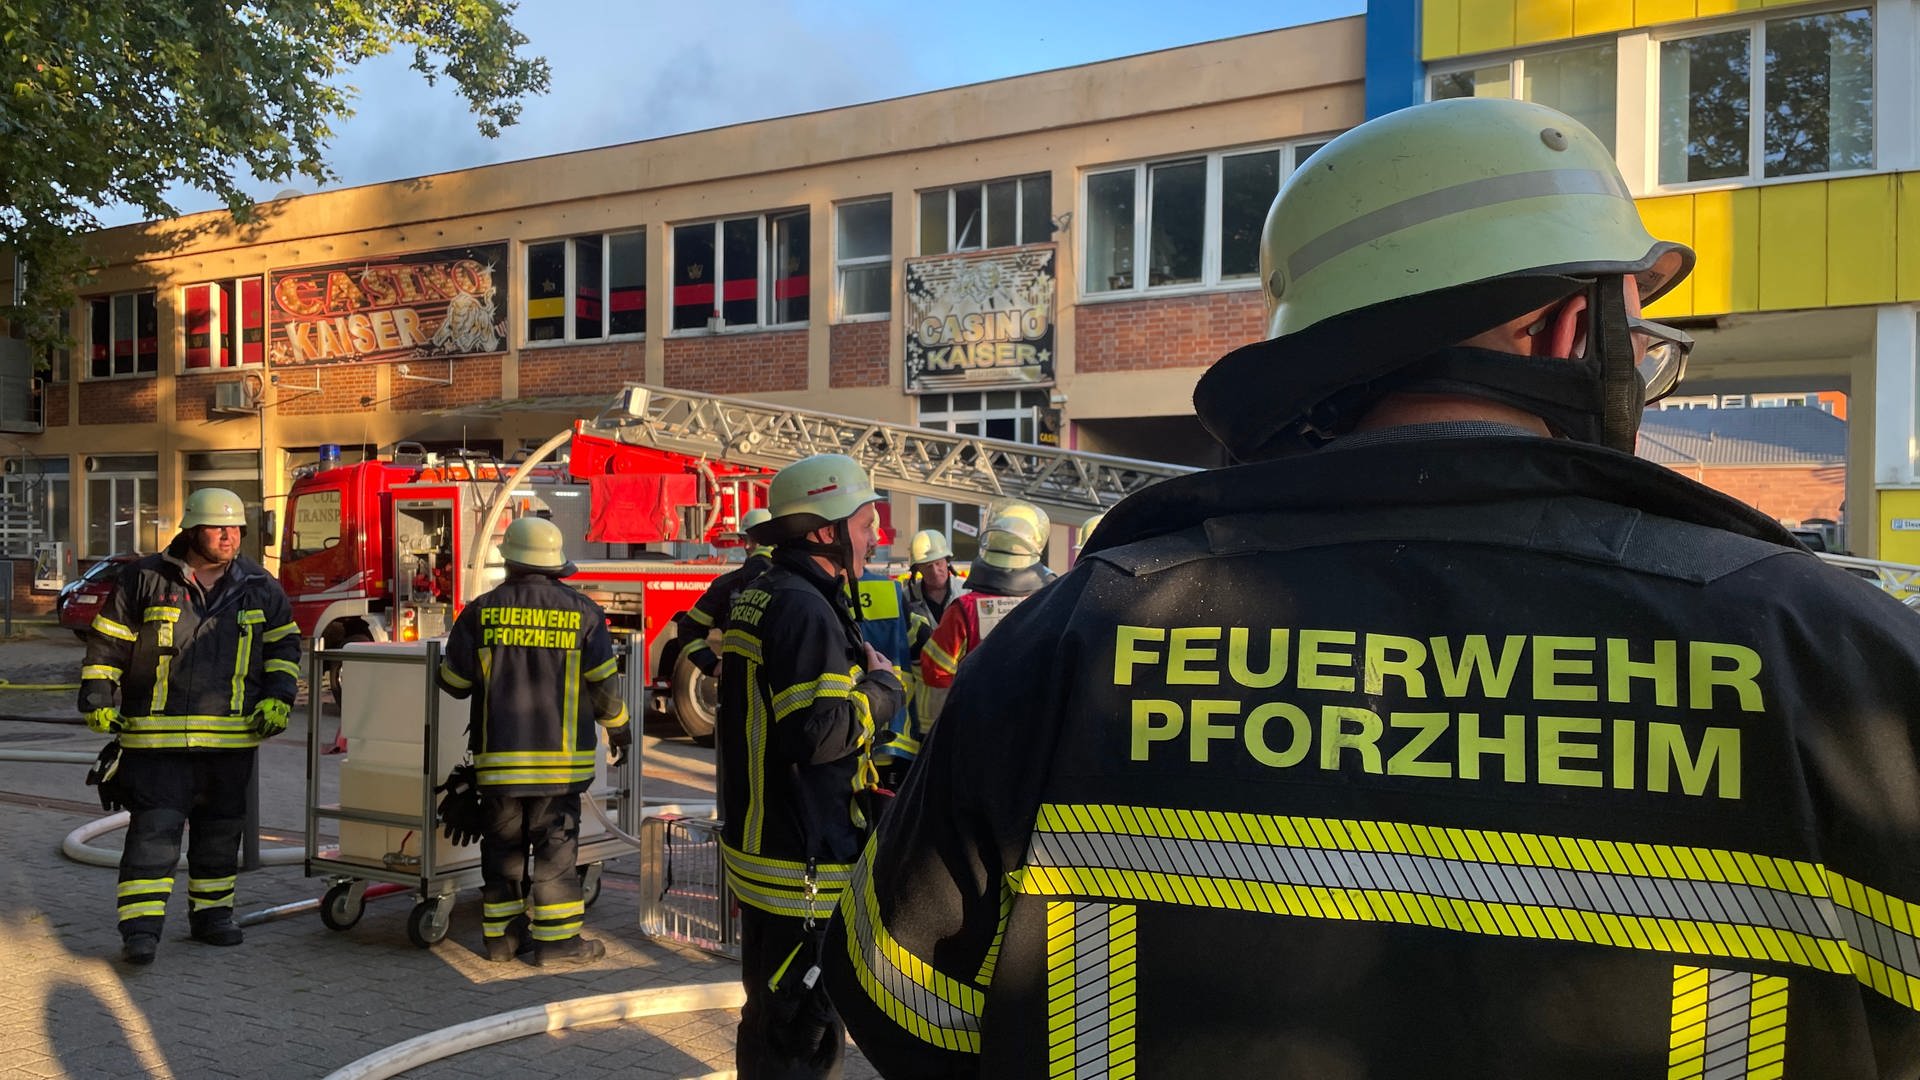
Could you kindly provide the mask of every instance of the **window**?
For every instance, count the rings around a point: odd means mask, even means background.
[[[810,228],[806,210],[676,226],[673,232],[673,306],[671,327],[674,331],[735,329],[744,327],[804,323],[809,317]]]
[[[190,370],[262,364],[264,356],[264,287],[262,278],[251,277],[189,286],[184,291],[185,348],[184,367]]]
[[[1153,288],[1214,285],[1257,278],[1260,238],[1268,212],[1285,176],[1326,143],[1318,141],[1288,146],[1221,152],[1092,173],[1087,177],[1085,249],[1086,294],[1130,292]]]
[[[1431,100],[1465,97],[1517,98],[1549,106],[1570,115],[1592,130],[1612,154],[1616,143],[1618,58],[1617,45],[1611,41],[1600,44],[1528,55],[1493,65],[1434,74],[1428,83]]]
[[[31,557],[34,543],[49,541],[70,541],[69,520],[69,464],[65,457],[24,456],[6,459],[0,473],[0,507],[11,521],[4,532],[8,541],[5,553],[17,557]]]
[[[296,561],[319,553],[342,540],[342,491],[338,488],[322,488],[298,496],[289,504],[290,539],[283,557],[289,561]]]
[[[932,255],[1045,242],[1052,238],[1051,176],[1045,173],[921,192],[919,254]]]
[[[919,399],[919,424],[924,428],[1033,444],[1038,444],[1038,417],[1049,401],[1049,390],[1004,390],[923,395]],[[956,561],[968,562],[977,555],[978,533],[985,523],[981,520],[982,506],[948,503],[920,498],[917,503],[915,530],[936,529],[949,536]]]
[[[1755,177],[1782,177],[1868,169],[1874,165],[1871,11],[1862,8],[1773,19],[1660,42],[1658,70],[1658,180],[1664,185]]]
[[[258,454],[252,451],[191,452],[184,456],[187,493],[210,487],[224,488],[239,496],[246,508],[247,533],[243,542],[243,552],[257,561],[262,557],[266,538],[262,529],[262,491]]]
[[[646,258],[644,229],[629,232],[586,236],[528,244],[526,264],[526,341],[595,341],[606,337],[642,335],[645,329],[646,291]]]
[[[891,292],[891,199],[882,198],[840,205],[837,211],[836,256],[839,314],[843,319],[865,316],[885,316],[890,312]]]
[[[159,550],[157,483],[157,458],[153,455],[104,455],[87,459],[88,483],[85,513],[88,523],[87,550],[81,554],[97,557],[126,552],[150,553]]]
[[[95,379],[134,374],[149,374],[157,371],[158,330],[155,291],[144,291],[91,298],[89,303],[89,377]]]

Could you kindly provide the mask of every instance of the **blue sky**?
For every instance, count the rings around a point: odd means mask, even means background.
[[[515,22],[554,69],[551,91],[528,101],[520,123],[493,141],[479,136],[458,97],[444,85],[430,87],[399,58],[388,57],[352,72],[347,80],[360,90],[357,115],[337,125],[329,157],[343,187],[392,180],[892,97],[1350,15],[1363,11],[1365,0],[1230,0],[1039,3],[1002,0],[927,6],[877,0],[724,0],[712,5],[625,0],[522,0]],[[211,209],[216,202],[201,193],[185,192],[174,199],[183,212]],[[311,182],[299,177],[289,184],[255,184],[253,193],[266,199],[288,186],[312,191]],[[121,210],[102,216],[109,225],[138,219]]]

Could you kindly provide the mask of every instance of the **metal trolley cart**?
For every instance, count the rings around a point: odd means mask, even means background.
[[[327,665],[341,665],[345,700],[341,704],[341,723],[350,751],[341,765],[339,804],[320,806],[321,694],[309,693],[305,874],[329,881],[319,912],[329,929],[347,930],[362,916],[370,882],[406,885],[417,897],[407,923],[407,936],[417,947],[428,948],[447,936],[456,892],[481,885],[478,844],[455,846],[438,831],[435,788],[466,752],[466,704],[444,696],[434,679],[443,654],[440,641],[414,643],[360,643],[330,651],[316,645],[308,659],[308,686],[319,688]],[[578,860],[585,902],[590,906],[599,897],[601,861],[633,850],[584,803],[599,799],[620,833],[637,834],[641,816],[639,747],[636,742],[617,768],[609,769],[601,753],[595,783],[584,800]],[[635,639],[629,636],[622,686],[632,724],[644,716]],[[319,847],[317,824],[324,819],[339,822],[340,846],[324,851]],[[443,709],[458,719],[443,726]]]
[[[662,814],[646,818],[641,829],[641,931],[649,937],[676,942],[735,959],[739,958],[739,929],[735,901],[726,884],[720,849],[721,823],[718,819]]]

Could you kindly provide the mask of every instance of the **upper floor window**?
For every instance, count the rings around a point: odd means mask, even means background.
[[[810,228],[806,210],[797,210],[676,226],[673,231],[673,304],[671,328],[676,331],[786,325],[806,322],[809,316]]]
[[[1257,278],[1261,230],[1283,178],[1325,143],[1317,141],[1297,145],[1213,153],[1090,173],[1086,179],[1085,292],[1091,294],[1137,291],[1148,288],[1213,285]]]
[[[1593,131],[1611,152],[1615,149],[1617,121],[1617,45],[1611,41],[1599,44],[1528,55],[1490,65],[1435,73],[1429,78],[1429,96],[1433,100],[1467,97],[1517,98],[1545,105],[1572,116]]]
[[[148,290],[89,299],[88,372],[90,379],[156,372],[158,347],[156,292]]]
[[[836,257],[839,313],[840,318],[887,315],[890,311],[891,291],[891,197],[873,199],[842,204],[837,208]]]
[[[526,341],[578,341],[644,334],[646,303],[646,258],[644,230],[581,236],[527,245]]]
[[[251,277],[189,286],[184,290],[185,368],[191,370],[261,364],[264,357],[264,287],[262,278]]]
[[[919,254],[932,255],[1045,242],[1052,238],[1051,174],[1041,174],[961,185],[920,192]]]
[[[1658,75],[1658,181],[1664,185],[1805,175],[1873,168],[1873,32],[1870,8],[1863,7],[1770,19],[1660,41]]]

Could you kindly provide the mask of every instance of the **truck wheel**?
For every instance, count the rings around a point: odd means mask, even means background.
[[[717,719],[719,683],[717,679],[705,674],[683,653],[676,658],[670,683],[671,711],[682,730],[699,746],[712,746]]]

